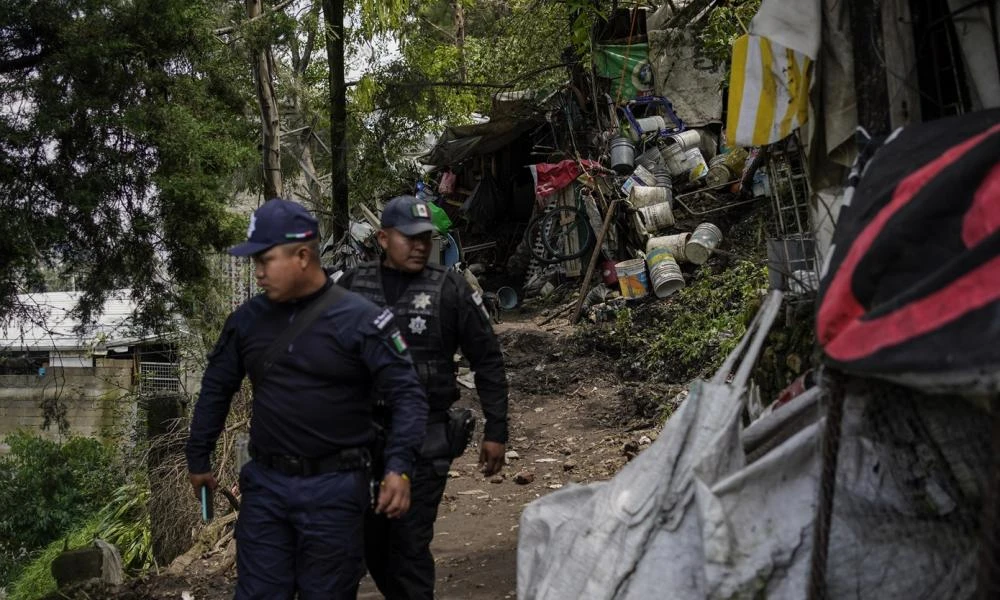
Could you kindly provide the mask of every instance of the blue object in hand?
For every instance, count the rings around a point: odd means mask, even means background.
[[[210,522],[214,517],[214,513],[212,497],[212,493],[207,485],[203,485],[200,489],[201,510],[202,514],[202,520],[206,523]]]

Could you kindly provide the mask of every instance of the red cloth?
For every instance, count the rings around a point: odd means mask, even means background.
[[[601,165],[595,161],[587,160],[577,161],[570,158],[557,163],[540,163],[531,166],[535,176],[535,190],[537,198],[544,198],[552,195],[572,183],[582,173],[581,164],[587,169],[600,169]]]

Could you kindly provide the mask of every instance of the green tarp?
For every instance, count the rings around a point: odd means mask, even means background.
[[[626,45],[597,45],[594,49],[594,66],[597,76],[607,78],[611,81],[611,91],[617,103],[653,94],[653,73],[649,58],[649,49],[646,43]]]

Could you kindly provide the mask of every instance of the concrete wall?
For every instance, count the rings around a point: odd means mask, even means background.
[[[0,439],[18,429],[28,429],[50,439],[59,439],[58,425],[52,424],[48,430],[42,430],[43,414],[41,404],[44,399],[58,399],[66,408],[70,435],[97,437],[110,433],[134,413],[136,403],[122,400],[129,393],[132,383],[132,360],[114,360],[97,358],[93,368],[67,368],[49,367],[43,378],[36,375],[0,375]]]

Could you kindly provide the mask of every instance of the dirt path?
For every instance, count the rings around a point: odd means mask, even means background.
[[[511,390],[510,405],[511,434],[507,450],[513,453],[500,478],[485,478],[476,470],[476,448],[455,461],[438,518],[433,546],[437,567],[437,596],[443,599],[487,599],[516,598],[516,551],[520,515],[526,504],[569,483],[583,483],[610,478],[627,460],[627,455],[653,438],[656,432],[643,430],[625,432],[621,426],[609,426],[618,412],[622,387],[599,359],[577,355],[567,347],[567,325],[553,326],[550,331],[539,328],[531,318],[505,322],[497,328],[503,346]],[[361,599],[382,598],[367,581]],[[475,408],[475,392],[463,389],[463,403]],[[530,483],[519,483],[518,475],[529,475]]]
[[[437,567],[437,596],[442,599],[493,600],[516,597],[516,552],[520,513],[528,503],[567,484],[609,479],[633,455],[656,438],[650,419],[631,418],[629,404],[651,393],[661,395],[665,390],[644,390],[632,384],[618,382],[603,360],[569,346],[567,323],[541,328],[529,316],[513,317],[496,328],[503,346],[511,390],[509,460],[500,477],[484,478],[476,468],[477,448],[470,448],[453,466],[437,522],[433,546]],[[144,598],[179,598],[181,590],[191,590],[194,600],[231,598],[233,572],[213,577],[202,576],[216,565],[220,557],[212,555],[192,566],[183,578],[152,577],[131,587]],[[365,600],[382,598],[366,577],[359,597]],[[462,404],[478,409],[473,390],[463,389]]]

